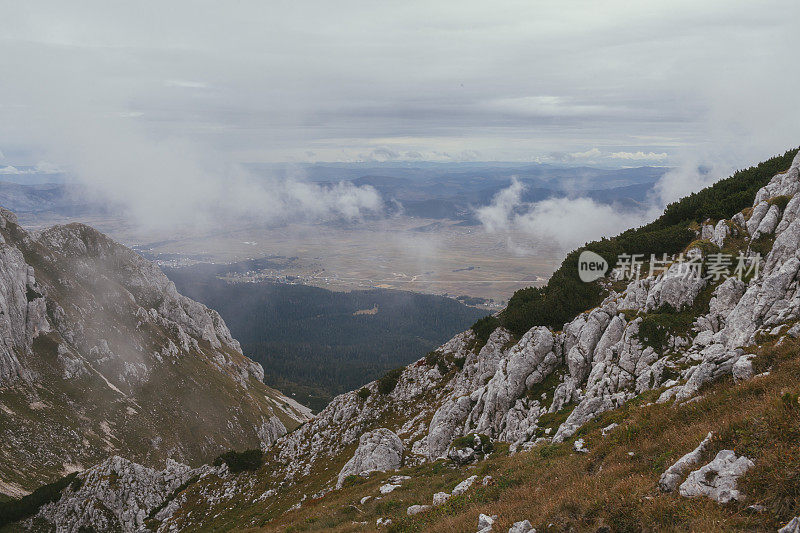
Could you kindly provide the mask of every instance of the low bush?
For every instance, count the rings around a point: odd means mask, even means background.
[[[395,388],[404,369],[403,367],[391,370],[382,376],[378,381],[378,390],[380,394],[387,395],[391,393]]]
[[[479,320],[471,326],[471,328],[477,339],[477,343],[475,347],[475,351],[479,351],[487,342],[490,335],[500,324],[500,321],[496,316],[490,315]]]
[[[224,453],[218,456],[213,462],[214,467],[226,464],[231,473],[237,473],[245,471],[255,471],[263,464],[263,452],[259,449],[253,449],[240,452],[232,450]]]

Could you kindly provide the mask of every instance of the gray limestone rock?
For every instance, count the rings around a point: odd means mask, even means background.
[[[357,475],[365,472],[395,470],[401,467],[404,447],[402,442],[395,433],[385,428],[380,428],[361,435],[358,447],[353,456],[344,466],[338,475],[337,488],[341,488],[345,478],[351,475]]]
[[[711,431],[700,444],[692,451],[683,456],[666,470],[659,480],[659,488],[664,492],[673,492],[682,479],[692,467],[698,464],[712,439],[713,435]]]
[[[706,496],[721,504],[725,504],[733,500],[740,500],[744,497],[736,488],[737,479],[755,464],[745,456],[737,457],[732,450],[722,450],[717,455],[714,460],[698,470],[691,472],[686,480],[679,488],[680,495],[684,497],[691,497]]]

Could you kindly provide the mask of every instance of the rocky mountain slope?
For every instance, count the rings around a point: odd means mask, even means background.
[[[166,457],[196,465],[230,448],[266,446],[310,416],[305,408],[262,384],[263,368],[244,357],[218,313],[181,295],[157,267],[86,225],[57,226],[32,235],[21,228],[11,212],[0,209],[0,458],[0,491],[15,497],[67,473],[84,469],[116,453],[146,464],[162,464]]]
[[[262,465],[253,471],[234,473],[224,465],[191,469],[170,464],[160,474],[117,459],[82,473],[21,527],[32,529],[89,527],[163,531],[247,528],[353,531],[386,527],[398,531],[440,530],[531,531],[527,519],[545,531],[669,529],[770,529],[785,524],[800,513],[800,406],[799,402],[800,338],[800,156],[794,150],[789,168],[763,181],[750,206],[726,219],[682,222],[694,239],[681,248],[684,259],[711,261],[716,253],[739,255],[750,265],[762,253],[759,271],[716,279],[706,266],[694,275],[676,253],[650,274],[645,266],[642,278],[627,282],[619,268],[598,283],[604,295],[600,304],[577,315],[557,330],[537,325],[518,336],[503,327],[469,329],[411,365],[337,398],[320,414],[268,448]],[[103,513],[78,512],[89,506]]]

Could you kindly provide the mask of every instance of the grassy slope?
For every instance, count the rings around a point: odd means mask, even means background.
[[[456,469],[442,461],[400,471],[414,478],[381,500],[359,504],[364,495],[378,496],[378,487],[391,473],[380,474],[311,502],[268,525],[263,531],[364,531],[363,520],[371,529],[379,516],[393,519],[392,531],[470,531],[476,527],[478,512],[500,515],[497,531],[505,531],[514,521],[529,519],[539,531],[594,531],[605,525],[613,531],[668,530],[717,531],[772,529],[780,526],[800,512],[800,407],[796,398],[800,388],[800,341],[790,339],[777,348],[772,341],[757,349],[756,367],[770,368],[771,373],[737,385],[729,378],[706,387],[700,400],[682,405],[649,405],[660,391],[649,391],[623,408],[605,414],[582,429],[572,440],[560,445],[545,445],[509,457],[502,446],[487,460],[470,468]],[[695,448],[710,430],[716,435],[704,459],[710,460],[719,450],[729,448],[753,458],[757,467],[746,474],[739,485],[747,496],[746,502],[720,506],[708,499],[688,499],[658,492],[657,481],[665,469],[681,456]],[[404,510],[412,504],[429,504],[435,491],[449,491],[461,480],[472,474],[494,476],[495,484],[475,489],[428,513],[407,518]],[[572,451],[573,440],[583,436],[591,452],[582,455]],[[600,429],[615,421],[621,425],[603,438]],[[746,506],[758,503],[768,508],[764,513],[749,512]]]

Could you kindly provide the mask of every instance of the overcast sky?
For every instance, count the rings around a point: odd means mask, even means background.
[[[74,164],[69,155],[76,151],[86,158],[93,140],[123,131],[122,140],[180,144],[233,161],[344,161],[397,159],[563,161],[610,165],[673,164],[687,153],[743,164],[800,143],[800,107],[797,103],[800,1],[586,1],[399,2],[297,1],[20,2],[0,1],[0,148],[8,165],[59,159],[56,164]]]

